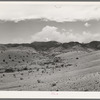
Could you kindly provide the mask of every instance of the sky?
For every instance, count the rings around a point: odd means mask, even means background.
[[[17,2],[4,2],[0,1],[0,43],[6,44],[7,43],[30,43],[36,41],[56,41],[64,43],[65,42],[76,41],[82,43],[87,43],[93,41],[99,41],[100,39],[100,2],[55,2]]]

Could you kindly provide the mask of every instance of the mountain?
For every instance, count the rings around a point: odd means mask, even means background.
[[[91,42],[86,44],[86,47],[91,48],[97,50],[99,50],[100,48],[100,41],[93,41]]]
[[[54,41],[50,41],[46,42],[35,42],[31,43],[31,47],[35,48],[37,50],[47,50],[53,47],[57,47],[61,46],[61,43]]]
[[[89,49],[100,50],[100,41],[93,41],[89,43],[82,43],[76,42],[62,43],[54,41],[49,41],[47,42],[35,42],[29,43],[15,44],[0,44],[0,49],[5,49],[15,47],[21,47],[19,46],[24,47],[33,48],[37,51],[49,51],[51,50],[56,51],[61,51],[63,49],[72,49],[76,50],[80,49],[78,50]],[[58,49],[60,50],[57,50]]]

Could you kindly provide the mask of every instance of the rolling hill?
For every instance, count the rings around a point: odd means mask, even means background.
[[[100,42],[98,41],[93,41],[89,43],[83,43],[73,42],[65,43],[61,43],[54,41],[50,41],[46,42],[36,42],[24,44],[1,44],[0,47],[0,90],[16,90],[41,91],[100,91]]]

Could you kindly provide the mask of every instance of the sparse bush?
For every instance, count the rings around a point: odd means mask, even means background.
[[[42,81],[38,80],[36,81],[39,83]]]
[[[56,86],[56,83],[52,83],[51,85],[52,87]]]
[[[80,59],[78,57],[75,59]]]
[[[10,59],[11,59],[10,55],[9,58]]]
[[[28,55],[25,56],[28,57]]]
[[[64,64],[62,64],[61,67],[64,67]]]
[[[18,63],[21,63],[19,60]]]
[[[39,71],[39,68],[37,68],[37,71]]]
[[[4,62],[7,64],[8,64],[8,62]]]
[[[84,91],[90,91],[88,89],[84,89]]]
[[[22,61],[24,62],[26,60],[23,59]]]
[[[55,68],[59,68],[60,67],[56,65]]]
[[[55,65],[54,61],[53,63],[52,61],[52,65]]]
[[[16,75],[14,74],[13,75],[16,79]]]
[[[48,66],[45,67],[48,68]]]
[[[23,80],[23,78],[20,78],[20,80]]]
[[[42,72],[43,73],[44,73],[43,69]]]
[[[2,75],[5,76],[5,74]]]
[[[21,69],[17,69],[18,73],[20,70]]]
[[[32,70],[32,68],[28,69],[31,70]]]
[[[26,67],[24,68],[22,69],[24,70],[28,70],[28,68]]]
[[[30,71],[32,70],[28,71],[30,73],[33,71]]]
[[[72,66],[72,64],[68,64],[67,66]]]
[[[5,62],[5,59],[3,59],[3,62]]]
[[[5,69],[5,72],[13,72],[15,71],[11,68],[7,68],[9,69]]]
[[[23,73],[20,74],[23,75]]]
[[[59,57],[55,57],[54,60],[54,62],[61,62],[61,58]]]
[[[58,58],[57,60],[56,58],[55,62],[59,62]]]

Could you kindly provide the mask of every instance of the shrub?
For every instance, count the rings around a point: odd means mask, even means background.
[[[39,71],[39,68],[37,68],[37,71]]]
[[[78,57],[75,59],[80,59]]]
[[[90,91],[88,89],[84,89],[84,91]]]
[[[55,68],[59,68],[60,67],[56,65]]]
[[[5,72],[13,72],[15,71],[11,68],[7,68],[9,69],[5,69]]]
[[[16,75],[14,74],[13,75],[16,79]]]
[[[68,64],[67,66],[72,66],[72,64]]]
[[[42,81],[38,80],[36,81],[39,83]]]
[[[23,73],[20,74],[23,75]]]
[[[12,61],[14,61],[13,59]]]
[[[5,76],[5,74],[2,75]]]
[[[49,68],[47,65],[46,68]]]
[[[56,83],[52,83],[51,87],[52,85],[52,87],[56,86]]]
[[[5,63],[8,64],[8,62]]]
[[[33,71],[30,71],[32,70],[28,71],[30,73]]]
[[[3,62],[5,62],[5,59],[3,59]]]
[[[58,58],[57,60],[56,58],[55,62],[59,62]]]
[[[25,56],[28,57],[28,55]]]
[[[24,68],[22,69],[24,70],[28,70],[28,68],[26,67]]]
[[[23,80],[23,78],[20,78],[20,80]]]
[[[24,62],[26,60],[23,59],[22,61]]]
[[[64,67],[64,64],[62,64],[61,67]]]
[[[21,63],[19,60],[18,63]]]
[[[52,65],[55,65],[54,61],[53,63],[52,61]]]
[[[31,70],[32,70],[32,68],[28,69]]]
[[[42,70],[42,73],[44,73],[44,70]]]
[[[20,70],[21,69],[17,69],[18,73]]]
[[[11,59],[10,55],[9,58],[10,59]]]

